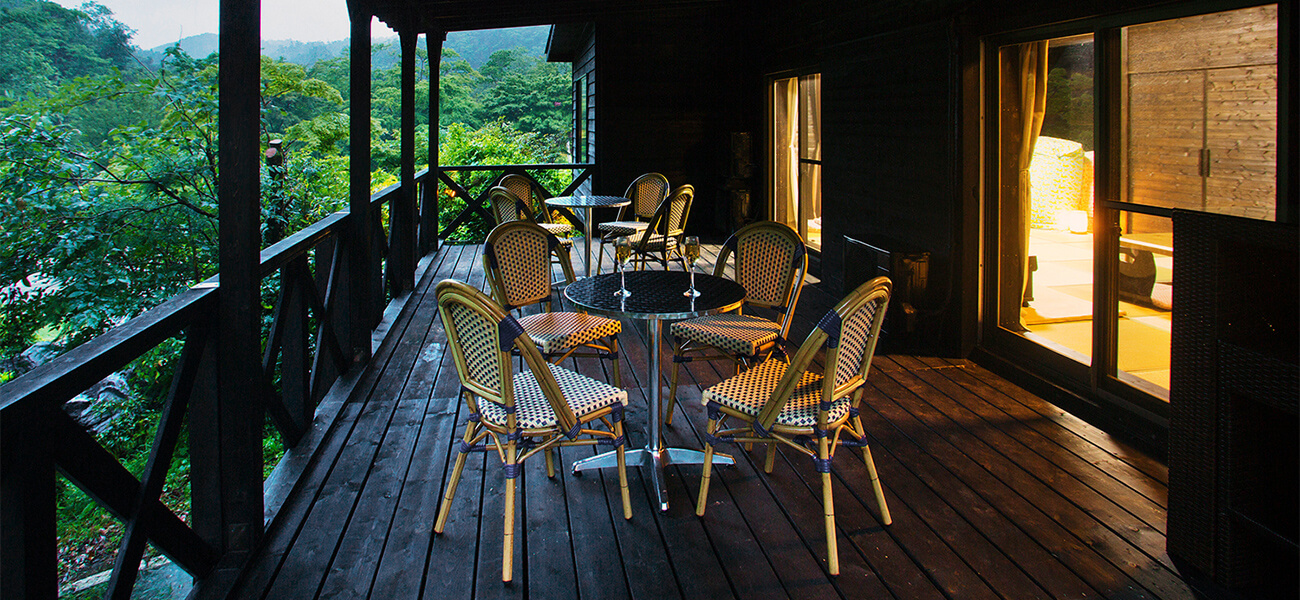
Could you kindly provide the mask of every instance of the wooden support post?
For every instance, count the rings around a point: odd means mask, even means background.
[[[400,144],[401,148],[400,170],[401,190],[390,208],[392,239],[388,266],[391,276],[394,294],[412,290],[414,286],[414,272],[417,259],[416,229],[415,162],[415,58],[418,33],[411,30],[404,30],[398,33],[401,52]]]
[[[55,472],[52,456],[44,447],[45,432],[32,407],[9,406],[0,411],[0,599],[53,598],[59,594],[56,561],[57,532],[56,527]]]
[[[428,152],[428,172],[424,181],[422,198],[420,232],[420,250],[423,255],[438,249],[439,218],[439,200],[438,193],[439,171],[440,64],[441,49],[446,34],[442,32],[432,31],[426,34],[427,55],[429,62],[429,95]]]
[[[220,0],[219,139],[219,252],[220,290],[216,317],[215,352],[209,352],[199,375],[216,393],[195,395],[191,421],[192,499],[195,530],[223,556],[209,589],[227,588],[260,540],[263,529],[262,462],[261,444],[264,404],[260,355],[260,158],[260,8],[259,0]]]
[[[371,15],[358,7],[351,7],[350,112],[350,215],[345,244],[345,287],[340,292],[347,316],[343,342],[354,363],[369,361],[371,351],[370,328],[378,322],[381,312],[374,307],[374,280],[380,276],[375,258],[371,256],[373,245],[370,212],[371,144],[370,118],[371,114]]]

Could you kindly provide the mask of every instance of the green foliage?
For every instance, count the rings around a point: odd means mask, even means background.
[[[471,130],[459,124],[450,125],[441,141],[440,162],[451,165],[506,164],[535,164],[549,162],[553,157],[555,151],[540,134],[517,131],[509,122],[495,121],[477,130]],[[478,241],[484,239],[494,223],[477,215],[451,235],[453,239]],[[465,208],[464,200],[458,197],[448,197],[444,186],[439,185],[442,198],[440,204],[439,219],[441,223],[448,223]],[[556,192],[567,186],[572,177],[569,173],[547,170],[534,173],[534,177],[549,191]],[[458,184],[474,193],[482,192],[491,182],[492,174],[485,172],[465,172]]]
[[[131,63],[130,30],[115,21],[106,8],[90,2],[77,11],[36,0],[0,7],[0,352],[11,355],[42,335],[70,348],[144,311],[216,272],[217,234],[217,56],[195,59],[177,48],[168,49],[152,73]],[[346,55],[308,67],[262,58],[260,135],[265,143],[282,139],[283,165],[261,171],[263,243],[268,245],[346,206],[348,199],[348,61]],[[480,74],[452,50],[444,50],[439,67],[443,131],[440,152],[443,164],[529,164],[561,161],[568,100],[568,73],[519,51],[498,53]],[[126,370],[132,394],[97,405],[96,412],[113,417],[96,437],[133,474],[143,471],[182,343],[173,338],[139,358]],[[77,487],[60,479],[58,494],[61,575],[68,577],[110,558],[123,527]],[[380,68],[373,71],[372,186],[388,185],[400,170],[400,68]],[[164,503],[185,519],[189,511],[188,433],[183,433],[165,484]],[[417,51],[416,165],[427,164],[428,89],[429,59]],[[283,443],[268,419],[262,446],[267,475],[284,451]],[[557,192],[568,184],[568,173],[536,172],[545,187]],[[263,292],[264,329],[275,299],[275,281],[266,280]],[[491,223],[475,222],[461,230],[460,237],[483,239]],[[456,199],[442,204],[443,223],[464,206]],[[479,192],[490,182],[480,173],[464,184]],[[13,376],[3,371],[0,385]]]
[[[1053,66],[1048,73],[1046,107],[1042,135],[1080,142],[1086,151],[1092,150],[1094,145],[1094,105],[1092,53],[1092,44],[1078,44],[1053,49],[1048,57]]]
[[[112,69],[129,71],[135,68],[129,43],[131,31],[111,17],[111,11],[96,2],[88,2],[79,10],[65,8],[51,2],[30,2],[0,10],[0,104],[30,95],[48,93],[61,84],[79,77],[96,75]]]
[[[485,113],[512,123],[519,131],[534,132],[549,138],[549,142],[557,147],[563,147],[571,130],[571,72],[569,68],[553,63],[543,62],[540,58],[527,56],[519,49],[514,51],[498,51],[492,55],[481,72],[492,84],[482,104]]]

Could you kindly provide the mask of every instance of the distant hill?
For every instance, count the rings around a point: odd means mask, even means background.
[[[550,26],[533,26],[520,28],[456,32],[449,33],[443,47],[455,51],[476,69],[480,68],[494,51],[522,47],[531,55],[543,56]],[[262,55],[310,67],[316,61],[336,57],[351,45],[348,39],[329,42],[302,42],[294,40],[262,40]],[[178,45],[192,57],[206,57],[219,49],[219,36],[212,32],[182,38]],[[375,37],[371,42],[376,48],[372,61],[376,68],[387,68],[397,63],[397,37]],[[176,44],[164,44],[151,49],[137,51],[137,55],[148,64],[158,64],[165,50]]]

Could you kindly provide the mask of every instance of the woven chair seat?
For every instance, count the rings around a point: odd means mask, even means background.
[[[789,365],[782,361],[768,360],[734,377],[705,390],[702,395],[702,403],[707,404],[712,401],[752,417],[756,417],[786,371]],[[817,414],[822,392],[822,375],[806,371],[801,377],[790,398],[778,414],[775,424],[792,427],[812,427],[816,425]],[[851,405],[851,398],[847,396],[834,401],[828,413],[828,422],[837,422],[847,416]]]
[[[582,416],[617,403],[628,405],[628,395],[626,391],[555,365],[548,363],[552,374],[574,413],[580,420]],[[548,428],[557,426],[558,420],[535,377],[531,371],[516,373],[513,383],[517,427],[524,429]],[[506,422],[507,414],[504,406],[490,401],[481,401],[480,406],[481,416],[487,423],[504,427]]]
[[[671,237],[660,234],[651,234],[644,240],[644,246],[639,246],[641,243],[641,237],[635,238],[632,242],[633,246],[637,248],[642,248],[647,252],[663,252],[667,250],[673,250],[678,246],[677,237]]]
[[[762,347],[776,341],[780,333],[781,324],[759,317],[730,313],[722,313],[673,323],[670,327],[670,333],[677,338],[715,347],[727,352],[748,356],[755,356]]]
[[[581,313],[559,312],[532,314],[518,319],[525,331],[544,353],[550,354],[585,344],[601,338],[621,333],[621,324],[619,320]]]
[[[563,244],[571,248],[572,244],[572,240],[563,236],[574,231],[574,227],[568,223],[552,223],[542,222],[538,224],[549,233],[559,238]]]
[[[615,236],[630,235],[637,233],[645,229],[649,226],[649,222],[639,221],[612,221],[599,224],[598,230]]]

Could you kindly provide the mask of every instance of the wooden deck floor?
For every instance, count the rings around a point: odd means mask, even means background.
[[[503,478],[496,455],[472,454],[446,533],[433,537],[431,530],[464,414],[456,398],[459,385],[433,301],[432,283],[451,276],[484,288],[479,246],[444,246],[349,397],[332,408],[337,417],[314,433],[313,451],[289,455],[285,469],[302,475],[282,485],[279,515],[232,597],[241,598],[747,598],[1190,598],[1194,596],[1165,553],[1166,470],[1163,465],[970,362],[922,356],[876,356],[863,414],[893,517],[893,525],[881,527],[860,455],[844,452],[834,464],[841,576],[827,576],[818,478],[809,460],[791,453],[779,455],[773,474],[762,474],[763,451],[732,451],[739,464],[715,469],[707,515],[698,519],[692,509],[700,478],[700,467],[670,467],[667,476],[671,507],[666,513],[654,510],[644,476],[629,468],[634,518],[623,520],[613,471],[573,477],[566,468],[548,480],[540,460],[527,464],[520,486],[514,584],[499,582]],[[647,348],[640,323],[624,322],[624,384],[633,389],[629,429],[633,447],[644,445]],[[798,343],[834,300],[814,283],[803,292],[793,338]],[[670,445],[701,447],[704,415],[697,401],[666,432]],[[725,375],[711,365],[691,364],[681,396],[691,399]],[[593,452],[585,448],[562,451],[564,465]],[[597,366],[576,367],[604,380]]]

